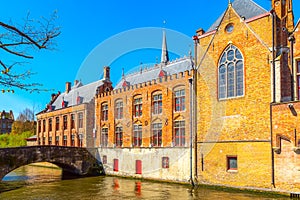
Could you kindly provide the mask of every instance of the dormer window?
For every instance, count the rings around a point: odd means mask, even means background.
[[[126,87],[130,86],[130,83],[128,81],[124,81],[122,85],[123,88]]]
[[[158,76],[160,77],[158,78],[161,78],[167,75],[167,72],[163,70],[161,70]]]

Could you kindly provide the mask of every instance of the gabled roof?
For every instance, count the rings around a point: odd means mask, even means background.
[[[235,0],[232,4],[232,8],[242,17],[246,19],[249,19],[263,14],[267,12],[269,12],[251,0]],[[222,19],[225,13],[224,11],[221,16],[217,19],[207,31],[208,32],[215,30],[219,26]]]
[[[65,92],[60,94],[52,104],[52,110],[55,110],[63,108],[62,107],[62,102],[65,101],[68,107],[76,105],[78,105],[78,96],[80,99],[80,104],[85,103],[89,103],[94,97],[96,93],[97,88],[102,85],[104,84],[103,80],[100,80],[86,85],[84,85],[80,82],[79,82],[71,88],[71,90],[67,93]]]
[[[133,85],[146,82],[155,79],[159,78],[159,75],[162,70],[166,73],[166,75],[178,74],[179,72],[183,72],[187,70],[191,70],[192,68],[192,63],[190,59],[191,58],[187,57],[183,58],[167,64],[167,65],[158,64],[151,68],[146,69],[131,74],[125,75],[124,76],[120,82],[116,85],[115,90],[124,87],[122,86],[125,79],[130,85]]]

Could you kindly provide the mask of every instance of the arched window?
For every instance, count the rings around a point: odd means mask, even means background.
[[[153,123],[152,126],[151,142],[152,146],[156,147],[160,147],[162,144],[162,123],[160,122],[155,122],[157,123]]]
[[[233,45],[229,45],[225,50],[222,55],[219,61],[218,74],[218,89],[219,99],[223,99],[242,96],[244,95],[244,64],[242,55],[240,51]]]

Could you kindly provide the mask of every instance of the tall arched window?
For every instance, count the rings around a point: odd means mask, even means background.
[[[233,45],[229,45],[225,50],[222,55],[219,61],[218,74],[218,89],[219,99],[223,99],[242,96],[244,95],[244,63],[242,55],[240,51]]]

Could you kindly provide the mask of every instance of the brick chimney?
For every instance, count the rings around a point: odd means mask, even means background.
[[[69,92],[71,89],[71,82],[66,82],[66,88],[65,92],[68,93],[69,93]]]
[[[206,32],[201,28],[199,28],[196,32],[197,35],[200,36],[204,34]]]
[[[110,81],[110,67],[108,66],[104,66],[104,74],[103,79],[106,80]]]

